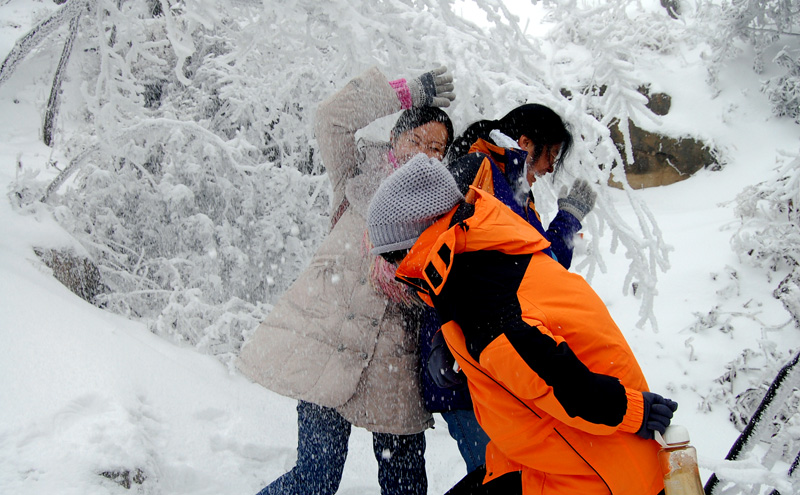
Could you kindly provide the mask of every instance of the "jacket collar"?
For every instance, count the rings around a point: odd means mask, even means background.
[[[467,203],[461,203],[435,222],[432,226],[425,230],[400,264],[396,272],[397,278],[417,289],[425,302],[432,306],[428,293],[439,295],[453,265],[454,255],[472,251],[498,251],[508,254],[532,254],[545,249],[551,245],[536,229],[498,200],[484,191],[471,187],[477,196],[472,215],[462,219],[459,210],[463,211]]]
[[[488,155],[505,176],[508,183],[513,185],[519,179],[523,172],[526,159],[527,159],[527,152],[519,149],[504,148],[495,145],[483,139],[478,139],[470,148],[469,153],[479,152]]]

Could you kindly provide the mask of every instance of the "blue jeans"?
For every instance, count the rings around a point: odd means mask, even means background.
[[[488,436],[480,426],[472,409],[460,409],[456,410],[445,411],[441,413],[447,423],[450,436],[457,441],[459,450],[467,466],[467,472],[469,473],[481,466],[485,464],[485,455],[486,447],[490,440]]]
[[[351,424],[333,409],[306,402],[299,401],[297,408],[298,418],[298,455],[295,467],[260,491],[258,495],[335,495],[341,481],[351,429]],[[425,495],[427,491],[427,480],[424,460],[425,440],[424,433],[409,435],[400,435],[373,433],[373,449],[378,465],[378,479],[382,495]]]

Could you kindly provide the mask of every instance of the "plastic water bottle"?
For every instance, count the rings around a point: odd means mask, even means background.
[[[656,438],[663,447],[658,454],[659,463],[664,477],[665,495],[704,495],[704,490],[700,479],[698,467],[696,449],[689,444],[690,440],[688,430],[680,425],[670,425],[666,430],[663,437],[656,432]]]

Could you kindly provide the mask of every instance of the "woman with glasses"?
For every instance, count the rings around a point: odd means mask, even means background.
[[[282,297],[243,348],[237,366],[247,376],[274,392],[297,399],[298,441],[296,466],[260,491],[260,495],[332,495],[339,489],[352,425],[371,431],[382,495],[426,495],[427,487],[424,431],[434,423],[431,415],[424,407],[420,393],[418,335],[420,304],[407,288],[394,280],[394,269],[381,258],[372,254],[366,230],[366,214],[369,201],[382,180],[412,157],[420,153],[437,160],[443,159],[453,138],[452,122],[440,107],[446,107],[454,97],[451,77],[443,66],[414,79],[390,81],[375,67],[355,78],[319,106],[316,116],[316,136],[323,162],[333,190],[330,231],[306,269]],[[402,111],[386,143],[356,140],[356,132],[380,118]]]

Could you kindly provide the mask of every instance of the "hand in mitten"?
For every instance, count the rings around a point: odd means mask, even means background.
[[[566,186],[563,187],[559,196],[558,203],[559,209],[567,212],[573,215],[578,221],[582,221],[586,214],[593,209],[597,195],[586,180],[577,178],[568,192]]]
[[[654,430],[663,434],[670,423],[674,413],[678,407],[678,403],[654,393],[648,392],[642,392],[644,405],[643,421],[639,430],[636,434],[641,437],[647,439],[654,439]]]
[[[408,86],[411,96],[413,107],[431,106],[436,107],[448,107],[455,98],[453,81],[453,77],[448,71],[446,67],[443,66],[425,73],[414,79],[408,81]]]
[[[454,370],[455,359],[449,350],[445,342],[444,337],[441,331],[437,331],[432,340],[432,346],[430,355],[427,362],[427,369],[435,384],[440,388],[451,389],[461,387],[465,384],[465,379],[462,373],[459,373]]]

